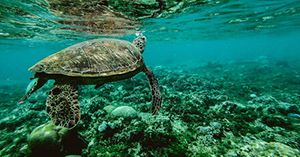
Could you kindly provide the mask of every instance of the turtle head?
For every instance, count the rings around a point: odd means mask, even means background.
[[[143,53],[145,48],[146,42],[146,37],[142,35],[140,36],[138,36],[134,39],[133,44],[138,48],[141,53]]]

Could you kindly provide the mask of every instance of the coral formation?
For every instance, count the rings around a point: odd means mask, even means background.
[[[244,62],[227,62],[209,63],[205,65],[196,65],[183,71],[183,67],[159,67],[153,68],[160,84],[163,97],[163,102],[160,112],[152,117],[150,113],[151,99],[150,90],[143,74],[137,76],[127,80],[106,84],[96,90],[93,86],[80,86],[79,90],[80,94],[79,100],[82,105],[82,120],[72,131],[77,132],[86,142],[85,147],[81,147],[81,156],[123,156],[127,154],[131,156],[191,156],[266,156],[270,155],[279,156],[299,156],[300,104],[299,92],[300,88],[299,84],[289,81],[298,73],[291,69],[279,70],[285,66],[278,66],[268,58],[262,57],[256,60]],[[51,82],[35,93],[25,104],[11,108],[4,108],[0,114],[0,138],[4,140],[0,141],[0,155],[28,156],[32,148],[31,141],[27,141],[27,136],[39,125],[51,121],[45,112],[46,91],[51,87]],[[20,97],[24,93],[11,90],[0,93],[5,94],[11,92]],[[16,98],[0,100],[8,104],[16,103]],[[26,84],[15,89],[19,91],[21,87],[25,89]],[[76,153],[70,152],[63,155],[75,155]],[[268,69],[267,74],[263,69]],[[295,67],[292,63],[289,67]]]
[[[60,156],[70,154],[81,154],[81,150],[84,146],[82,142],[78,137],[78,134],[74,131],[69,131],[68,129],[58,126],[54,125],[51,121],[50,123],[40,125],[39,127],[35,128],[29,136],[28,139],[28,146],[31,151],[31,155],[34,156],[45,156],[46,153],[47,155],[48,156]]]
[[[122,117],[126,119],[133,119],[137,117],[137,113],[132,107],[128,106],[122,106],[115,108],[111,113],[112,116],[117,117]]]
[[[268,143],[263,141],[257,141],[255,142],[254,142],[249,145],[242,147],[238,153],[241,156],[286,156],[290,157],[295,156],[299,156],[300,152],[299,150],[293,149],[290,147],[284,144],[276,142],[272,142]]]

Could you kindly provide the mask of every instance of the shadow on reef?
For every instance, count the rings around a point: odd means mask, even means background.
[[[7,104],[15,105],[15,110],[2,110],[0,122],[0,138],[4,140],[0,142],[0,155],[29,156],[30,149],[43,150],[43,146],[49,146],[52,150],[50,143],[54,146],[63,141],[64,137],[70,137],[71,143],[77,145],[77,152],[72,152],[72,148],[68,148],[66,143],[61,143],[59,147],[52,147],[55,151],[64,155],[75,154],[82,156],[150,156],[181,156],[290,156],[299,156],[300,142],[299,132],[300,128],[300,87],[297,81],[300,67],[299,62],[289,62],[288,67],[283,63],[272,61],[265,57],[261,57],[254,61],[209,63],[205,65],[194,65],[190,68],[186,66],[166,67],[159,66],[153,69],[158,78],[163,98],[162,107],[158,115],[153,116],[149,113],[151,104],[151,97],[147,81],[142,74],[127,80],[106,84],[96,90],[91,86],[80,86],[79,102],[82,107],[82,121],[72,130],[70,135],[64,136],[65,132],[55,126],[50,127],[49,118],[44,111],[47,92],[51,86],[51,82],[47,85],[32,95],[26,103],[18,107],[12,100],[5,100]],[[43,143],[33,148],[32,140],[34,135],[38,136],[43,127],[51,129],[49,136],[53,134],[54,139],[47,140],[42,138],[36,141]],[[14,93],[14,91],[5,91],[9,93]],[[40,136],[46,133],[41,131]]]

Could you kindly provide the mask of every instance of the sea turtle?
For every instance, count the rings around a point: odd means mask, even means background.
[[[138,35],[132,43],[122,40],[106,38],[90,40],[76,44],[47,57],[28,69],[36,74],[30,79],[35,79],[35,82],[18,104],[22,103],[33,93],[40,88],[50,79],[56,80],[55,81],[54,85],[50,91],[47,100],[47,106],[46,111],[56,125],[68,128],[73,128],[79,121],[81,116],[78,98],[78,85],[85,85],[96,84],[95,89],[106,83],[130,78],[142,71],[146,74],[152,91],[152,105],[151,109],[152,115],[156,114],[160,109],[162,98],[157,80],[151,69],[146,66],[142,55],[146,42],[146,37],[142,35]]]

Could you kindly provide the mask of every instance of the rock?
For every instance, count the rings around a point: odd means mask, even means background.
[[[110,105],[107,106],[106,105],[103,109],[109,114],[117,107]]]
[[[44,124],[38,127],[34,130],[32,132],[29,136],[28,142],[29,148],[34,156],[36,155],[49,154],[47,153],[54,155],[61,155],[61,150],[63,149],[61,144],[62,140],[66,135],[68,131],[66,128],[56,126],[52,123],[48,123],[50,124]]]
[[[54,125],[52,122],[49,123],[41,125],[32,131],[33,132],[29,135],[28,142],[28,146],[31,151],[33,157],[34,156],[44,156],[45,154],[53,156],[58,156],[70,154],[81,154],[81,150],[83,146],[83,142],[78,138],[78,135],[76,131],[66,129],[66,128]]]
[[[121,106],[115,109],[111,112],[111,115],[115,117],[122,117],[126,119],[133,119],[137,117],[137,113],[132,107],[128,106]]]

